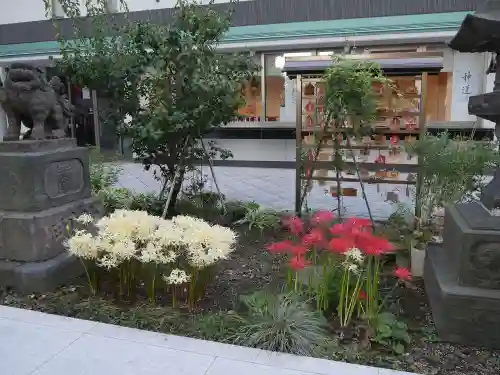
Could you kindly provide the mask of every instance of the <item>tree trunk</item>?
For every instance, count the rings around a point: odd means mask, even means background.
[[[167,214],[166,218],[170,219],[171,218],[177,214],[176,210],[175,208],[179,193],[181,192],[182,187],[182,183],[183,183],[186,170],[185,166],[183,166],[180,170],[178,177],[174,183],[173,189],[172,196],[167,209]]]

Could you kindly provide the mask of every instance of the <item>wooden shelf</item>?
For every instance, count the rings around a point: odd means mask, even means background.
[[[371,144],[363,145],[351,145],[350,149],[357,150],[362,150],[366,149],[371,150],[377,150],[379,151],[390,150],[394,148],[402,148],[401,152],[407,152],[403,149],[407,146],[402,142],[397,143],[396,145],[388,143],[384,145]],[[300,147],[304,150],[315,150],[317,145],[306,145],[304,144]],[[321,147],[322,151],[326,150],[334,149],[334,146],[324,143]],[[341,144],[339,149],[348,149],[347,144]]]
[[[337,179],[336,177],[313,177],[309,180],[313,181],[325,181],[340,182],[359,182],[361,181],[368,184],[385,184],[408,185],[415,185],[417,181],[411,181],[392,179],[380,179],[372,177],[359,178],[355,177],[352,178],[348,177],[342,177]],[[302,175],[301,178],[303,180],[308,180],[306,176]]]
[[[377,117],[380,118],[384,118],[405,117],[416,117],[420,116],[420,112],[418,111],[412,111],[408,110],[398,111],[381,109],[377,111]]]
[[[410,130],[402,129],[396,130],[381,128],[372,127],[371,129],[367,128],[361,130],[359,134],[370,135],[370,129],[372,134],[400,135],[419,135],[422,133],[422,129],[419,128],[414,130]],[[310,129],[302,129],[302,134],[313,133],[323,133],[327,135],[338,133],[348,133],[355,129],[349,128],[331,129],[325,130],[321,128],[317,127]],[[369,133],[365,133],[366,130]]]

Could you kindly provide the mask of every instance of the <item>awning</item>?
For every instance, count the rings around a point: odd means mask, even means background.
[[[411,53],[372,55],[367,54],[359,55],[346,55],[345,58],[361,60],[368,60],[377,63],[386,74],[401,74],[405,75],[414,74],[418,74],[423,72],[438,73],[443,67],[443,57],[441,53],[415,52]],[[284,68],[281,70],[286,73],[289,78],[294,78],[299,74],[320,74],[324,73],[326,69],[332,65],[332,60],[330,56],[313,56],[311,57],[294,57],[286,58]]]

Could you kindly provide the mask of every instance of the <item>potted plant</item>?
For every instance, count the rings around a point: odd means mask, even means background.
[[[455,204],[471,197],[476,190],[480,189],[478,182],[487,173],[488,169],[493,169],[500,164],[500,157],[495,148],[497,143],[489,142],[480,142],[459,137],[453,138],[446,132],[435,136],[427,134],[406,145],[406,151],[412,156],[417,156],[419,162],[417,184],[413,191],[416,202],[415,211],[416,213],[412,232],[407,238],[410,252],[412,275],[417,276],[423,275],[423,264],[428,243],[432,241],[434,236],[440,237],[442,226],[443,207],[449,204]]]
[[[417,228],[409,235],[408,242],[410,253],[410,262],[411,272],[414,277],[422,277],[424,272],[424,267],[425,257],[427,246],[431,241],[433,237],[433,231],[428,227],[424,227],[417,224]]]

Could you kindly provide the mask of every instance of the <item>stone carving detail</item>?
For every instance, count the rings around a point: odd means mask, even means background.
[[[9,69],[4,84],[0,84],[0,102],[8,117],[9,125],[5,139],[11,140],[19,140],[21,133],[21,122],[30,129],[24,137],[26,139],[32,136],[36,139],[54,138],[53,130],[66,128],[66,118],[71,117],[73,108],[69,101],[64,93],[64,86],[59,77],[53,77],[48,83],[41,70],[29,64],[23,63],[13,63]]]
[[[500,289],[500,243],[492,242],[485,243],[481,243],[470,249],[469,264],[468,270],[465,272],[463,280],[466,285],[492,289]]]
[[[20,176],[8,166],[0,165],[0,175],[2,179],[8,183],[4,183],[6,187],[7,193],[0,197],[0,201],[4,199],[8,199],[10,200],[14,199],[17,194],[19,194],[20,189],[23,185],[22,181]]]
[[[84,171],[83,166],[78,159],[70,159],[72,160],[59,161],[52,163],[46,168],[44,180],[45,184],[45,191],[50,198],[59,198],[63,196],[79,192],[84,186]]]

